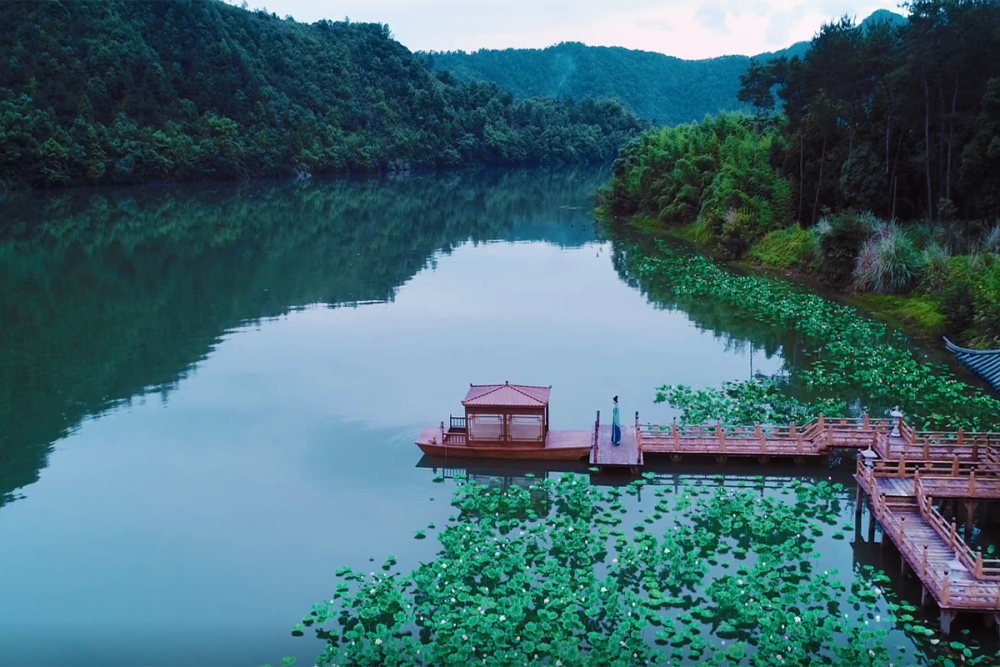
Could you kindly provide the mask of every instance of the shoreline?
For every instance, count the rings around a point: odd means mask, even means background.
[[[694,223],[681,226],[668,226],[650,217],[638,215],[627,218],[608,215],[599,209],[595,209],[594,216],[598,224],[621,226],[648,240],[659,240],[683,243],[726,270],[780,281],[787,284],[807,289],[821,297],[856,309],[861,316],[885,325],[892,331],[897,331],[910,339],[914,356],[934,363],[947,365],[959,380],[971,388],[980,390],[991,396],[1000,397],[999,393],[990,385],[964,366],[956,357],[945,349],[943,338],[948,333],[943,326],[943,316],[938,311],[932,295],[923,294],[895,295],[858,294],[845,291],[819,279],[816,275],[797,268],[778,269],[745,259],[733,261],[724,259],[699,237]],[[914,318],[914,312],[922,316]]]

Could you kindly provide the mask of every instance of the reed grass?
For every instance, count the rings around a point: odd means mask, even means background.
[[[856,262],[854,273],[855,288],[860,292],[873,292],[879,294],[900,294],[909,291],[916,283],[923,267],[924,257],[918,250],[910,234],[902,227],[894,222],[879,222],[873,234],[862,244],[861,252]]]

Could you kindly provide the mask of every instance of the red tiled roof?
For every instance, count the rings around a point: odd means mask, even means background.
[[[551,387],[516,385],[506,383],[502,385],[471,385],[468,394],[462,402],[464,406],[515,407],[540,407],[548,405]]]

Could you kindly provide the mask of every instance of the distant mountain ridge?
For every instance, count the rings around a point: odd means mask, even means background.
[[[616,47],[588,46],[578,42],[564,42],[544,49],[513,49],[422,53],[422,57],[429,58],[435,71],[449,71],[457,78],[468,81],[476,79],[494,82],[519,99],[548,96],[618,98],[639,115],[660,125],[673,125],[701,120],[707,114],[736,110],[743,106],[735,99],[739,88],[739,78],[749,65],[750,56],[730,55],[702,60],[685,60],[659,53]],[[758,58],[804,56],[811,42],[802,41],[775,52],[759,54]],[[862,27],[877,21],[906,22],[906,17],[887,10],[878,10],[861,22]]]

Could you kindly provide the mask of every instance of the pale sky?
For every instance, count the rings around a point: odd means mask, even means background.
[[[387,23],[396,39],[413,51],[434,51],[518,48],[543,48],[566,40],[597,46],[616,46],[658,52],[690,60],[734,54],[751,55],[783,48],[797,41],[811,39],[823,23],[848,15],[861,21],[879,7],[900,13],[899,0],[646,0],[626,0],[620,3],[609,0],[247,0],[249,9],[265,8],[281,17],[288,15],[301,22],[314,22],[321,19]],[[225,0],[238,5],[243,0]]]

